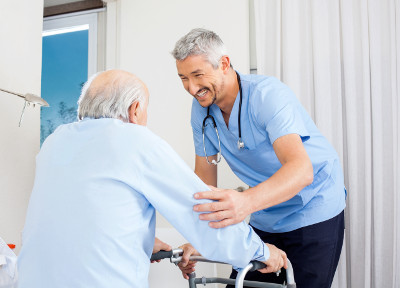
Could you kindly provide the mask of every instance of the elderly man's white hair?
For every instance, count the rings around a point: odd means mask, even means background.
[[[122,120],[124,122],[129,122],[129,108],[135,101],[139,102],[140,107],[143,107],[146,96],[146,90],[142,81],[134,75],[128,72],[120,70],[109,70],[92,75],[82,88],[81,96],[78,101],[78,119],[81,120],[86,117],[97,119],[102,118],[114,118]]]

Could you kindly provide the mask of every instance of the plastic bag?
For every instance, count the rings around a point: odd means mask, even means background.
[[[0,288],[13,288],[17,287],[17,265],[16,267],[17,258],[16,254],[11,250],[0,236]]]

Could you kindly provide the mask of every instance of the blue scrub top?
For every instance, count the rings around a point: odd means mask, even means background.
[[[263,231],[270,232],[286,232],[327,220],[339,214],[345,207],[346,192],[344,186],[343,174],[337,153],[328,141],[320,132],[304,108],[289,87],[275,78],[261,75],[248,75],[240,74],[242,88],[241,131],[245,149],[237,149],[238,133],[239,92],[236,98],[229,120],[229,130],[225,124],[220,108],[214,104],[210,107],[210,113],[215,119],[220,137],[222,154],[232,170],[243,182],[253,187],[266,180],[270,177],[282,166],[275,153],[272,146],[275,140],[282,136],[289,134],[299,134],[312,163],[314,172],[314,180],[312,184],[306,187],[290,200],[267,209],[255,212],[251,216],[250,224]],[[193,98],[191,122],[196,154],[200,156],[205,156],[203,147],[202,128],[203,119],[207,116],[207,108],[204,108]],[[205,144],[208,157],[218,152],[218,142],[215,130],[212,125],[207,125],[205,131]]]
[[[19,288],[88,287],[148,288],[148,274],[151,254],[154,242],[156,209],[205,257],[243,267],[252,259],[264,260],[269,258],[269,250],[253,230],[244,222],[222,229],[209,228],[208,222],[199,220],[199,213],[193,211],[193,206],[198,203],[193,196],[194,192],[210,190],[193,172],[168,144],[145,127],[112,119],[86,119],[82,121],[61,126],[45,141],[36,160],[36,173],[34,186],[30,200],[23,235],[23,245],[18,259],[19,277]]]

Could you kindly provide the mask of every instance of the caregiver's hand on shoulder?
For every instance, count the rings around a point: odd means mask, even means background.
[[[238,223],[244,220],[251,212],[249,209],[249,199],[245,192],[240,192],[230,189],[220,189],[209,185],[211,191],[198,192],[194,194],[194,199],[206,199],[215,200],[214,202],[195,205],[193,209],[197,212],[207,212],[199,216],[200,220],[210,221],[209,226],[213,228],[221,228]]]

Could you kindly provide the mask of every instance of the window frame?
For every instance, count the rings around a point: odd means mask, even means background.
[[[78,26],[85,25],[89,25],[88,36],[88,78],[97,72],[97,56],[98,26],[98,11],[104,9],[97,9],[89,12],[80,12],[48,17],[44,18],[43,23],[43,32],[55,31]]]

